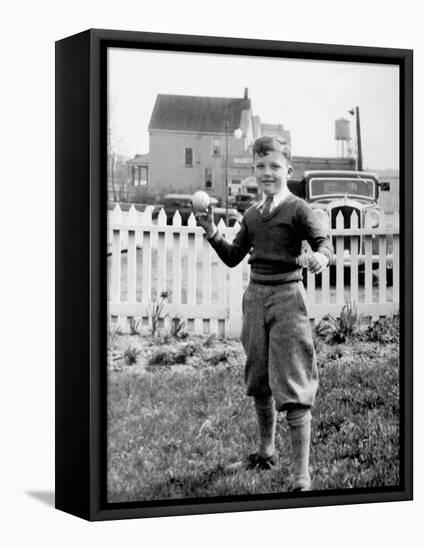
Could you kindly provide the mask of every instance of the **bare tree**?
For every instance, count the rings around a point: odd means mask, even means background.
[[[120,194],[117,184],[116,171],[117,152],[119,144],[121,140],[117,135],[113,118],[115,113],[115,101],[109,100],[108,118],[107,141],[108,174],[108,184],[110,181],[114,201],[118,202]]]

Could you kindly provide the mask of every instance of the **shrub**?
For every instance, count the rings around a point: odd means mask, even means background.
[[[153,354],[149,361],[149,365],[160,365],[169,366],[175,364],[182,364],[186,363],[187,358],[193,356],[197,348],[192,344],[188,344],[176,350],[169,349],[165,350],[161,350]]]
[[[210,334],[205,341],[203,345],[206,347],[211,347],[216,343],[216,339],[217,339],[215,334]]]
[[[173,317],[171,323],[171,334],[170,332],[171,337],[178,338],[185,338],[187,333],[183,330],[185,326],[185,321],[180,319],[176,317]]]
[[[155,335],[159,326],[160,319],[165,318],[169,315],[167,314],[163,316],[163,310],[165,301],[168,297],[168,292],[162,291],[159,299],[150,304],[149,309],[149,316],[152,336]]]
[[[390,318],[382,318],[378,319],[375,323],[368,327],[365,333],[365,337],[368,341],[373,342],[377,342],[385,344],[390,343],[399,343],[399,315],[395,315]]]
[[[108,347],[112,349],[113,348],[115,348],[118,344],[118,337],[122,334],[120,328],[118,327],[116,328],[109,328],[108,335]]]
[[[130,366],[131,365],[135,364],[140,353],[140,350],[134,347],[128,346],[125,350],[123,356],[126,365]]]
[[[318,324],[315,328],[315,334],[320,337],[324,338],[327,342],[334,343],[342,343],[358,334],[362,322],[362,318],[357,312],[357,308],[355,304],[347,303],[342,308],[339,318],[335,319],[332,315],[326,315]]]
[[[138,320],[132,317],[129,317],[128,320],[129,325],[130,335],[139,335],[140,333],[139,328],[142,320],[140,319],[138,319]]]

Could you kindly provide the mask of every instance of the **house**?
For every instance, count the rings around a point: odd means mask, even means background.
[[[143,188],[145,196],[158,201],[167,193],[192,193],[202,188],[225,203],[226,193],[226,174],[228,178],[228,195],[234,194],[241,189],[241,182],[251,175],[251,154],[249,150],[256,136],[248,90],[245,89],[244,96],[240,98],[224,98],[158,94],[148,127],[150,139],[150,151],[148,155],[138,155],[128,163],[130,186]]]

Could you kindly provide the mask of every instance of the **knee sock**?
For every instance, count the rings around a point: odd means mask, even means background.
[[[260,398],[254,397],[255,406],[258,424],[259,436],[259,443],[258,454],[263,457],[266,458],[272,455],[275,451],[275,431],[277,415],[275,410],[273,397],[271,396],[268,398]]]
[[[287,412],[287,421],[290,429],[293,459],[294,474],[293,489],[301,490],[310,488],[311,481],[310,477],[309,468],[310,439],[311,431],[311,413],[310,408],[300,407],[294,407]]]

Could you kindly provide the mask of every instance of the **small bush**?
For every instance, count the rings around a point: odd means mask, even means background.
[[[203,345],[206,347],[212,347],[216,342],[216,335],[214,334],[210,334],[205,341]]]
[[[149,309],[149,317],[152,337],[155,335],[159,327],[160,320],[166,318],[169,314],[163,315],[163,310],[165,301],[168,297],[168,292],[162,291],[159,299],[150,304]]]
[[[129,325],[130,335],[139,335],[140,333],[139,328],[141,324],[142,319],[136,319],[132,317],[129,317],[128,320]]]
[[[399,316],[396,315],[390,318],[383,318],[379,319],[372,325],[368,327],[365,333],[365,339],[371,342],[376,342],[384,344],[391,343],[399,343]]]
[[[224,350],[216,353],[209,358],[209,363],[214,366],[219,364],[221,362],[227,362],[233,355],[230,350]]]
[[[176,317],[173,317],[171,323],[171,334],[170,332],[171,337],[178,338],[185,338],[187,334],[183,329],[184,329],[186,322]]]
[[[193,356],[196,350],[195,346],[191,344],[187,344],[181,348],[176,350],[169,349],[165,350],[161,350],[157,352],[151,357],[149,361],[149,365],[161,365],[168,366],[176,364],[185,364],[188,357]]]
[[[110,349],[115,348],[118,344],[118,339],[121,334],[122,334],[120,329],[119,327],[117,328],[109,328],[108,335],[108,346]]]
[[[140,353],[140,350],[134,347],[128,346],[125,350],[123,356],[126,365],[130,366],[136,363],[138,357]]]
[[[315,328],[315,334],[330,343],[343,343],[352,338],[358,334],[362,323],[362,318],[357,312],[356,304],[346,303],[341,310],[340,317],[336,319],[331,315],[326,315],[318,324]]]

